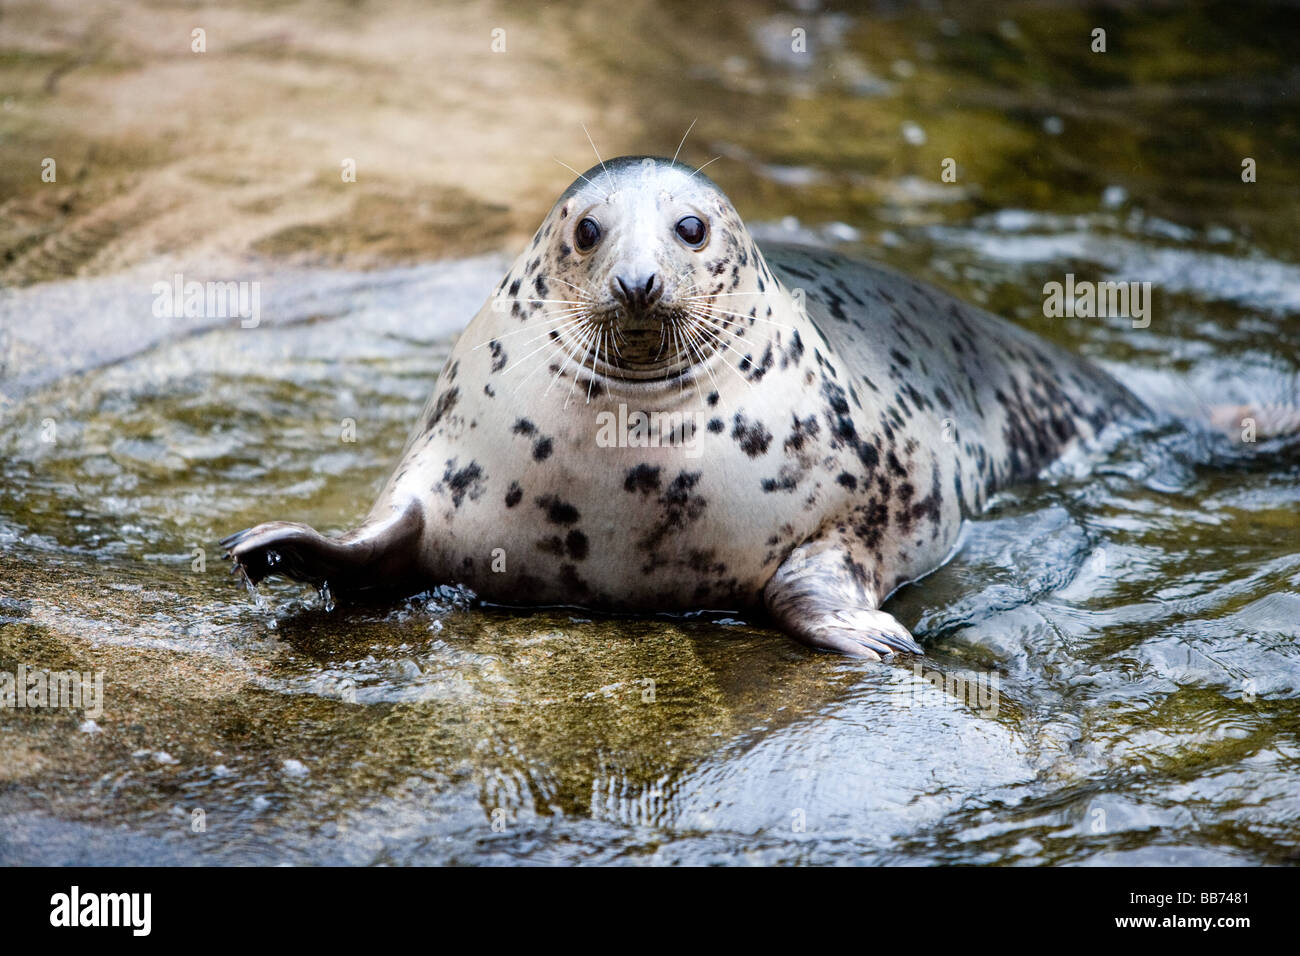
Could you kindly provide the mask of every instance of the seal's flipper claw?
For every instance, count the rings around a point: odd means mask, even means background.
[[[882,611],[863,608],[833,610],[817,618],[805,618],[791,632],[798,640],[811,646],[878,660],[889,657],[896,652],[901,652],[920,655],[924,653],[911,634],[891,615]]]
[[[327,583],[337,592],[347,592],[400,587],[419,574],[410,557],[417,551],[416,543],[422,529],[421,512],[414,507],[383,522],[371,523],[340,537],[326,537],[307,525],[280,521],[267,522],[225,538],[221,543],[226,555],[254,586],[268,576],[278,574],[319,587]]]
[[[878,598],[870,584],[877,577],[870,572],[869,557],[852,542],[815,536],[791,554],[766,585],[763,595],[769,611],[783,631],[807,646],[880,661],[897,652],[921,655],[924,651],[905,627],[891,615],[877,608]]]
[[[221,545],[237,570],[241,570],[251,583],[256,584],[270,575],[277,574],[319,585],[338,564],[331,560],[331,553],[338,545],[306,525],[277,521],[262,524],[223,539]]]
[[[221,539],[219,545],[228,557],[231,549],[255,530],[254,528],[247,528]]]

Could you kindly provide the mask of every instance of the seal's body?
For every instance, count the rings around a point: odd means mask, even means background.
[[[571,603],[602,609],[765,608],[783,630],[810,645],[870,656],[920,648],[880,604],[894,588],[937,567],[952,550],[964,515],[977,511],[997,487],[1032,476],[1075,441],[1092,439],[1110,420],[1143,412],[1140,402],[1103,371],[988,313],[884,269],[820,250],[757,245],[722,192],[696,172],[665,160],[626,158],[595,167],[570,187],[457,344],[391,478],[362,527],[337,539],[300,525],[272,521],[226,540],[230,555],[253,582],[278,571],[346,594],[368,589],[415,590],[437,583],[464,583],[485,599],[514,604]]]

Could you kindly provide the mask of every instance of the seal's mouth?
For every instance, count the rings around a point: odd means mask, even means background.
[[[677,379],[710,362],[729,333],[723,323],[699,310],[661,301],[647,308],[630,308],[620,303],[612,303],[604,309],[591,312],[582,327],[563,336],[562,346],[576,364],[598,378],[645,383]]]

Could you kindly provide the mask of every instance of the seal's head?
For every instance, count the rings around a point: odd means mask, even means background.
[[[635,382],[662,381],[701,370],[734,334],[740,297],[752,290],[759,269],[769,276],[741,219],[723,192],[696,169],[670,160],[650,157],[622,157],[599,164],[580,176],[555,204],[524,257],[529,273],[523,287],[537,297],[526,315],[555,323],[551,341],[597,378]]]

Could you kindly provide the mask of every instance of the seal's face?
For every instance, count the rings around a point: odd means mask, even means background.
[[[631,157],[608,161],[583,174],[559,200],[538,234],[547,248],[538,269],[547,287],[548,314],[559,318],[552,341],[582,367],[605,380],[650,381],[679,377],[707,363],[724,346],[731,320],[718,298],[726,282],[733,281],[732,259],[737,248],[754,248],[739,217],[721,190],[691,168],[660,159]]]

